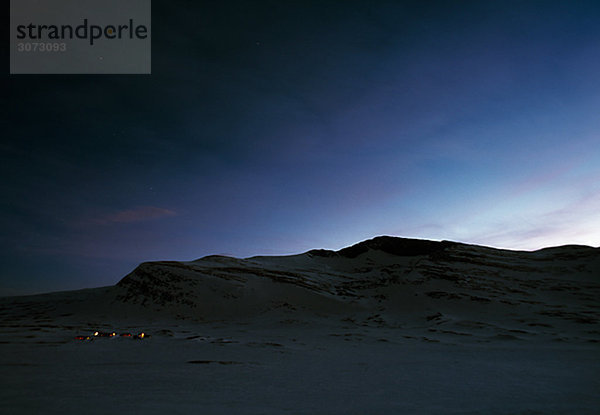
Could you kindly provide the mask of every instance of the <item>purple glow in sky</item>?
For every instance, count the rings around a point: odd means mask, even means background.
[[[257,2],[187,3],[153,4],[153,67],[151,76],[4,76],[3,140],[2,267],[0,274],[0,294],[17,294],[114,284],[140,262],[151,260],[189,260],[214,253],[241,256],[299,253],[313,248],[337,249],[380,234],[456,241],[525,250],[564,244],[600,245],[600,7],[596,1],[416,2]]]

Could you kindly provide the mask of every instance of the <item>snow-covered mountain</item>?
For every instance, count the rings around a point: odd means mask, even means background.
[[[285,303],[288,308],[334,307],[384,311],[401,316],[408,312],[418,313],[422,311],[453,312],[457,309],[487,310],[498,309],[514,312],[521,308],[570,320],[595,321],[600,275],[600,249],[581,246],[566,246],[531,252],[508,251],[445,241],[438,242],[382,236],[337,251],[315,250],[292,256],[266,256],[241,259],[219,256],[210,256],[191,262],[175,262],[167,261],[143,263],[117,284],[119,301],[157,308],[174,309],[199,318],[226,314],[264,312]]]
[[[451,242],[439,242],[379,236],[338,251],[316,250],[293,256],[254,257],[245,259],[211,256],[189,262],[160,261],[141,264],[115,286],[33,296],[0,298],[0,371],[9,382],[0,387],[0,413],[38,413],[61,414],[85,408],[88,413],[106,414],[108,396],[111,408],[144,413],[319,413],[571,413],[592,414],[597,412],[600,329],[600,249],[581,246],[565,246],[530,252],[517,252]],[[151,334],[148,340],[138,341],[118,336],[87,341],[76,340],[74,336],[89,336],[96,331]]]
[[[295,315],[338,316],[363,324],[395,327],[420,325],[442,327],[456,332],[462,325],[480,328],[497,326],[523,334],[547,333],[550,326],[564,333],[571,331],[584,332],[588,325],[595,326],[600,320],[600,249],[583,246],[563,246],[531,252],[503,250],[446,241],[441,242],[380,236],[337,251],[315,250],[292,256],[260,256],[243,259],[220,256],[210,256],[188,262],[164,261],[142,263],[113,287],[26,297],[6,298],[4,304],[32,304],[53,303],[46,308],[57,314],[104,315],[158,315],[206,321],[271,315],[275,318]],[[599,336],[588,331],[586,338]]]

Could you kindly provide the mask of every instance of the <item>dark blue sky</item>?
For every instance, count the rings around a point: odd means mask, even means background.
[[[2,244],[0,296],[106,285],[115,283],[143,260],[189,260],[215,253],[242,256],[297,253],[314,248],[336,249],[379,234],[464,241],[520,250],[571,243],[600,246],[600,7],[596,1],[296,2],[154,1],[152,7],[152,76],[21,75],[3,77],[2,140]]]

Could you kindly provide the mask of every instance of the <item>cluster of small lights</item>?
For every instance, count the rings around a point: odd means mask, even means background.
[[[115,332],[106,332],[96,331],[90,336],[85,336],[79,335],[74,338],[77,340],[86,340],[90,341],[97,337],[108,337],[110,338],[119,336],[122,337],[128,337],[136,339],[142,339],[150,337],[147,333],[141,332],[135,335],[127,332],[119,334]]]

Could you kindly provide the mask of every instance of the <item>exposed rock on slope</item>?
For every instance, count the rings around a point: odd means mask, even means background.
[[[371,250],[375,250],[398,256],[408,256],[431,255],[443,251],[447,248],[458,244],[448,241],[438,242],[426,240],[398,238],[399,237],[382,236],[364,241],[338,251],[322,250],[313,250],[306,253],[314,256],[354,258]]]

